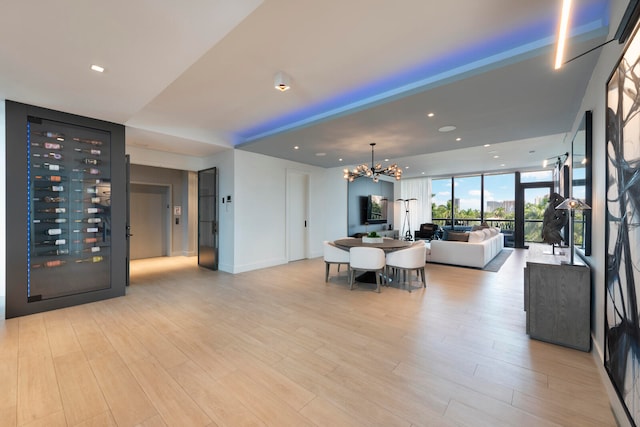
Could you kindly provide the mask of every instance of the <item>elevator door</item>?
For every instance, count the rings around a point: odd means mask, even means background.
[[[168,221],[170,221],[169,210],[169,186],[138,184],[131,184],[130,205],[131,226],[130,249],[131,260],[166,256],[170,255],[169,246]]]
[[[198,172],[198,263],[200,266],[214,270],[218,270],[218,240],[217,181],[217,168],[212,168]]]

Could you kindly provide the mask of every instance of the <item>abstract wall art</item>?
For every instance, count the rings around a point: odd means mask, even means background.
[[[622,56],[608,80],[606,90],[606,198],[605,239],[606,262],[605,311],[605,367],[631,422],[635,427],[640,419],[640,317],[638,296],[640,291],[640,38],[634,33],[627,45]]]

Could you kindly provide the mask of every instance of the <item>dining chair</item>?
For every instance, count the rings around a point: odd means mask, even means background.
[[[390,270],[394,271],[394,276],[399,278],[401,272],[405,277],[405,281],[408,291],[411,292],[411,272],[415,270],[424,287],[426,288],[425,267],[426,247],[423,241],[416,241],[413,245],[406,249],[390,252],[386,254],[386,262],[387,276],[390,276]]]
[[[346,264],[348,269],[347,271],[349,274],[349,270],[350,256],[349,251],[339,248],[332,243],[328,241],[324,241],[323,246],[325,266],[325,282],[328,282],[330,269],[330,264],[337,264],[337,269],[339,274],[340,269],[340,265]]]
[[[376,292],[380,292],[381,278],[385,270],[385,254],[383,250],[379,248],[367,247],[352,247],[350,250],[350,272],[349,279],[350,289],[353,289],[354,276],[356,271],[362,271],[366,272],[370,271],[375,273],[376,279]]]

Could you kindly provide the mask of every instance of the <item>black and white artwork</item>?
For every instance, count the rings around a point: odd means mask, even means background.
[[[640,415],[640,326],[638,300],[640,280],[640,211],[640,37],[633,36],[607,83],[606,140],[606,207],[605,230],[606,267],[605,324],[605,367],[633,425],[637,425]]]

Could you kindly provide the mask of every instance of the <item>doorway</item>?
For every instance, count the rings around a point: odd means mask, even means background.
[[[171,187],[167,185],[162,185],[130,183],[130,260],[167,256],[171,256],[170,221],[170,213]]]
[[[218,186],[217,169],[216,167],[198,172],[198,265],[214,270],[218,270],[218,211],[217,206],[218,192]],[[227,203],[231,203],[231,196],[228,196]]]
[[[550,196],[553,191],[553,182],[545,183],[529,183],[516,185],[517,190],[516,199],[516,206],[515,243],[515,247],[527,248],[529,243],[537,243],[542,242],[542,230],[544,215]]]
[[[307,258],[308,234],[308,194],[309,176],[303,173],[292,171],[287,171],[286,210],[287,245],[288,261],[294,261]]]

